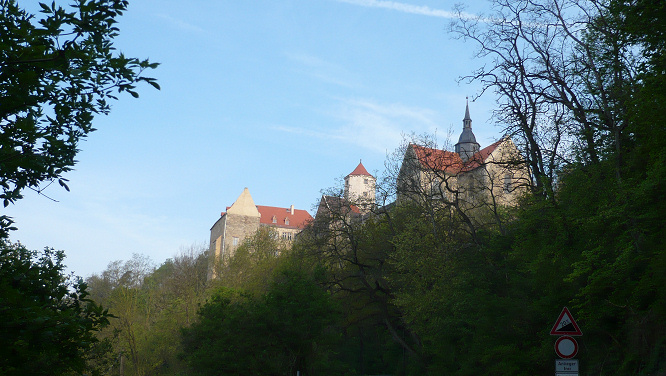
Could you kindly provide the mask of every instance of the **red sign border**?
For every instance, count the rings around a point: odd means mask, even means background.
[[[558,318],[550,331],[550,335],[557,335],[582,336],[583,334],[567,307],[564,307]],[[556,329],[561,321],[565,314],[569,314],[568,315],[576,331],[557,331]]]
[[[579,347],[577,342],[573,337],[569,336],[560,336],[556,341],[554,346],[556,354],[561,358],[564,359],[570,359],[576,356],[578,352]],[[572,341],[574,345],[574,350],[572,354],[568,356],[566,356],[560,353],[558,349],[558,345],[561,341],[567,339],[568,339]]]

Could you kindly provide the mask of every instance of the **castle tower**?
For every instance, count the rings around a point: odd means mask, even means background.
[[[460,137],[458,142],[455,146],[455,151],[465,163],[476,153],[480,150],[480,145],[476,141],[475,137],[472,131],[472,121],[470,117],[469,110],[469,106],[467,102],[466,107],[465,116],[463,120],[463,131]]]
[[[261,216],[248,189],[246,187],[237,199],[211,228],[211,237],[210,242],[211,252],[216,259],[221,259],[225,260],[233,256],[235,250],[245,238],[251,236],[259,229]]]
[[[356,205],[364,211],[369,211],[375,202],[375,192],[376,178],[367,172],[361,161],[358,166],[351,173],[345,177],[345,188],[344,195],[345,199]]]

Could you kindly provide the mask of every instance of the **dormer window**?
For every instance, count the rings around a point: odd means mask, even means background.
[[[285,225],[289,225],[289,218],[285,218]]]
[[[272,218],[272,223],[275,224],[277,223],[277,218],[278,217],[274,216]]]

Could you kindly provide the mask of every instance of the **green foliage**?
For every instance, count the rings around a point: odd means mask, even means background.
[[[207,294],[208,254],[203,248],[193,247],[155,267],[146,256],[136,255],[130,260],[111,262],[104,272],[88,277],[92,298],[106,307],[115,317],[111,319],[109,327],[99,333],[98,337],[110,345],[114,361],[107,367],[108,373],[114,375],[122,365],[125,375],[170,375],[185,372],[185,366],[179,356],[180,328],[189,326],[196,321],[196,313]]]
[[[330,329],[336,318],[336,311],[329,295],[304,273],[296,270],[284,269],[274,275],[267,291],[258,297],[232,290],[224,289],[213,295],[212,299],[201,308],[199,322],[183,330],[183,355],[196,374],[207,375],[232,374],[279,375],[294,374],[297,370],[309,375],[330,374],[332,365],[329,361],[329,343],[337,337]]]
[[[87,361],[101,351],[98,357],[103,357],[105,352],[97,343],[95,332],[108,324],[109,313],[89,298],[86,284],[80,280],[64,274],[63,252],[46,249],[42,252],[29,251],[21,245],[0,242],[0,330],[2,337],[0,344],[0,375],[59,375],[71,372],[81,373],[85,371],[91,371],[87,366]]]
[[[524,136],[536,188],[514,207],[480,207],[468,216],[430,198],[410,203],[397,203],[366,217],[354,214],[341,198],[301,234],[291,251],[264,229],[239,247],[233,257],[218,266],[212,288],[206,283],[207,255],[169,260],[155,270],[137,259],[129,263],[113,263],[103,274],[89,279],[94,297],[109,307],[118,319],[100,336],[116,356],[126,356],[126,374],[287,374],[312,374],[552,375],[555,355],[549,330],[563,306],[569,307],[585,334],[579,338],[581,373],[594,375],[615,374],[652,375],[666,372],[666,220],[666,148],[663,22],[664,5],[652,0],[629,2],[590,2],[569,2],[578,9],[597,9],[571,50],[534,50],[554,59],[508,60],[518,68],[547,68],[549,76],[532,76],[516,68],[510,84],[527,83],[521,96],[508,91],[500,103],[514,103],[510,118],[527,120],[513,131],[534,133]],[[561,24],[568,20],[536,0],[523,7],[511,7],[512,1],[496,1],[496,5],[529,17],[531,37],[545,36],[541,15]],[[500,23],[511,32],[521,32],[519,23]],[[544,101],[539,109],[522,106],[530,100]],[[522,47],[510,46],[505,51],[523,53]],[[572,35],[558,34],[558,41],[567,42]],[[396,192],[393,179],[385,191]],[[209,296],[196,317],[192,313]]]
[[[116,53],[112,40],[118,35],[117,19],[127,8],[128,0],[79,0],[72,2],[71,11],[54,4],[41,4],[40,18],[19,8],[15,0],[0,0],[0,24],[3,31],[0,35],[0,149],[0,198],[6,206],[21,198],[25,187],[40,192],[54,181],[68,190],[64,174],[74,166],[78,143],[94,130],[92,123],[94,115],[109,113],[109,100],[116,100],[117,93],[126,92],[137,98],[136,86],[137,82],[145,82],[159,89],[155,79],[142,76],[143,70],[156,68],[157,64]],[[3,237],[10,229],[11,219],[2,215],[0,222]]]
[[[289,251],[288,244],[277,237],[278,233],[269,228],[260,228],[255,234],[244,240],[242,244],[236,249],[232,257],[228,260],[216,260],[216,272],[215,284],[229,288],[238,289],[254,293],[264,292],[268,287],[268,276],[272,275],[284,260],[283,254]]]

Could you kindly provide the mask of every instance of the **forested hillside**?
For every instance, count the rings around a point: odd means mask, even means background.
[[[514,205],[502,206],[491,200],[474,209],[474,219],[456,199],[444,200],[424,191],[413,200],[395,202],[400,161],[409,142],[437,147],[430,135],[410,137],[386,162],[387,172],[378,187],[378,204],[372,214],[362,218],[350,214],[348,207],[318,215],[289,249],[266,228],[241,245],[230,260],[214,265],[206,246],[195,246],[156,267],[143,255],[110,264],[106,270],[87,279],[87,287],[101,321],[108,319],[97,305],[108,309],[110,324],[96,331],[99,342],[87,353],[88,371],[109,375],[307,375],[554,375],[555,337],[548,334],[563,307],[568,307],[584,334],[578,338],[580,375],[666,375],[666,100],[666,3],[658,0],[590,1],[495,0],[489,14],[475,19],[461,11],[450,32],[468,41],[485,64],[462,79],[482,83],[485,95],[496,94],[498,132],[512,138],[521,151],[532,181],[522,183],[526,194]],[[218,278],[208,278],[214,268]]]
[[[494,19],[461,19],[452,25],[452,32],[479,45],[479,55],[494,62],[469,75],[499,96],[497,121],[523,152],[532,179],[527,193],[518,204],[505,207],[490,203],[477,210],[473,221],[455,200],[444,202],[424,193],[416,200],[377,206],[373,214],[362,220],[343,208],[320,215],[298,238],[292,250],[284,252],[269,231],[260,232],[219,269],[220,278],[206,284],[201,267],[195,280],[181,279],[174,289],[178,269],[172,260],[144,276],[143,283],[112,286],[110,295],[98,301],[118,316],[105,338],[114,341],[115,361],[123,354],[125,374],[297,374],[314,374],[553,375],[555,337],[548,335],[563,306],[569,308],[584,333],[578,338],[580,373],[592,375],[666,375],[666,253],[664,249],[666,158],[666,103],[664,19],[666,6],[658,1],[567,3],[498,1]],[[403,148],[387,161],[388,171],[377,192],[388,204],[394,199]],[[404,141],[435,146],[427,135]],[[92,290],[99,294],[100,276],[89,280]],[[196,317],[192,316],[193,302],[202,303]],[[191,255],[187,260],[204,260],[208,258]]]

